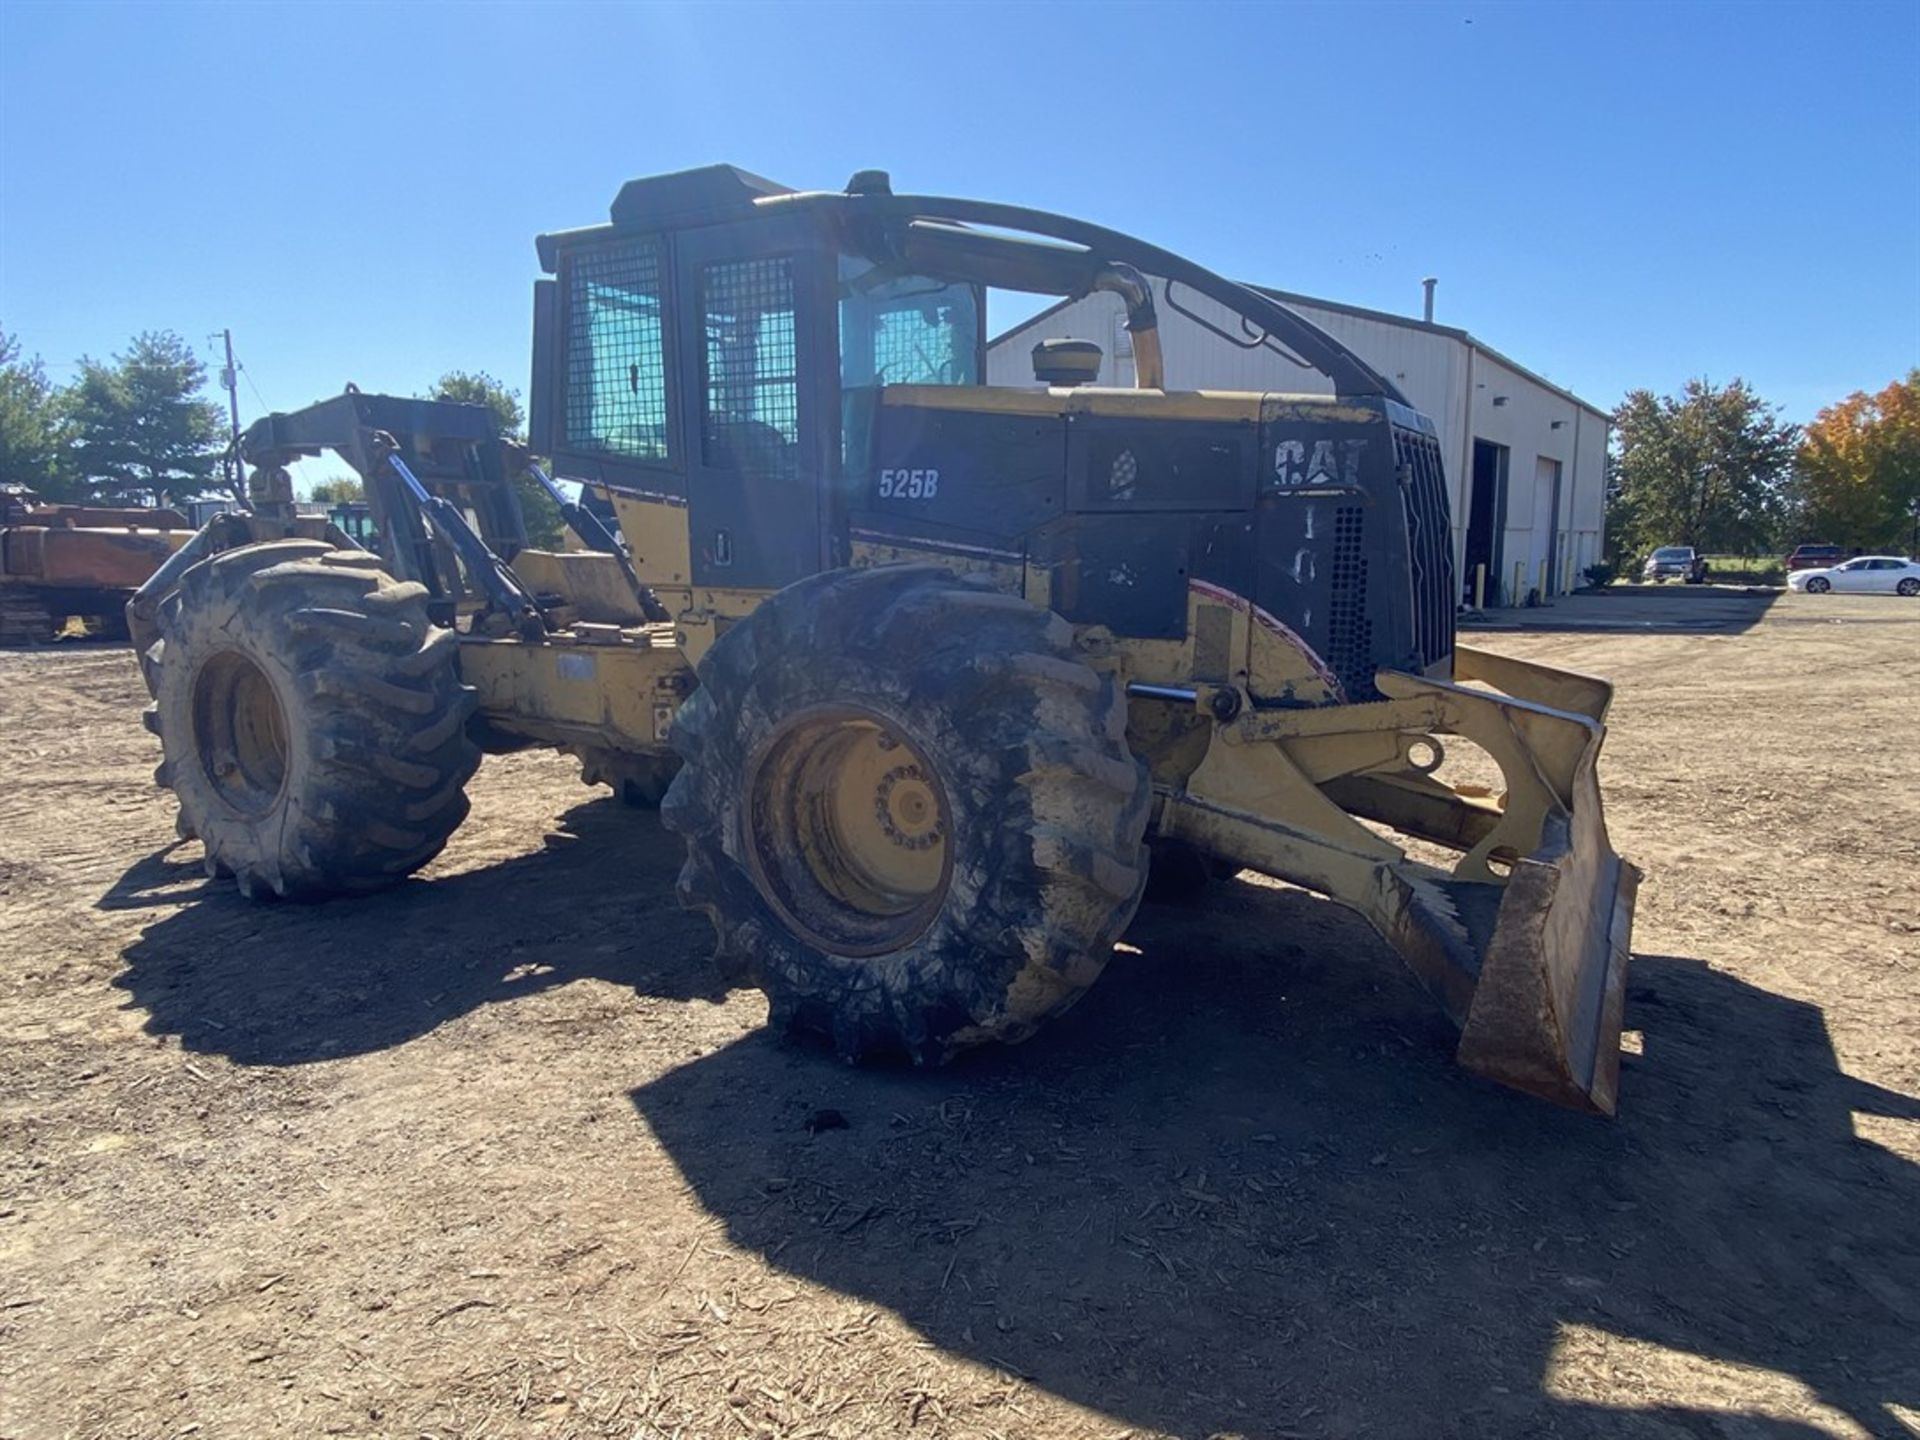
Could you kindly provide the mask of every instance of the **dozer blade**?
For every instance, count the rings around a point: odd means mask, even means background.
[[[1611,689],[1604,681],[1461,648],[1454,682],[1386,670],[1375,676],[1385,704],[1257,713],[1216,729],[1207,753],[1161,810],[1160,832],[1355,907],[1389,941],[1461,1029],[1458,1057],[1466,1067],[1516,1089],[1577,1109],[1612,1115],[1616,1107],[1622,1010],[1638,872],[1609,843],[1596,773]],[[1449,784],[1405,761],[1405,744],[1444,735],[1461,736],[1482,748],[1500,767],[1505,792]],[[1451,870],[1411,858],[1400,844],[1365,821],[1457,852]]]
[[[1485,948],[1457,1053],[1462,1065],[1502,1083],[1555,1102],[1610,1115],[1616,1110],[1622,1011],[1638,870],[1612,851],[1602,817],[1591,751],[1577,774],[1571,814],[1547,819],[1541,849],[1516,863],[1500,902],[1491,939]]]
[[[1457,953],[1462,927],[1472,952],[1461,968],[1473,977],[1468,999],[1451,1007],[1463,1027],[1457,1058],[1470,1070],[1562,1105],[1611,1115],[1616,1109],[1622,1012],[1638,870],[1615,852],[1608,837],[1596,772],[1610,690],[1603,681],[1462,648],[1460,676],[1499,685],[1507,695],[1404,677],[1382,677],[1382,689],[1400,695],[1439,691],[1447,729],[1479,742],[1499,759],[1509,787],[1496,829],[1509,825],[1530,835],[1527,847],[1491,848],[1499,837],[1485,834],[1469,858],[1505,855],[1510,867],[1504,888],[1495,890],[1466,878],[1440,881],[1460,924],[1438,947],[1430,908],[1409,905],[1396,941],[1416,969],[1431,977],[1436,949]],[[1457,971],[1449,990],[1460,995]]]

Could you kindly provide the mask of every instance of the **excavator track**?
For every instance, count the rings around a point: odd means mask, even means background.
[[[0,582],[0,647],[17,648],[49,644],[58,636],[62,617],[55,616],[35,588],[15,583]]]

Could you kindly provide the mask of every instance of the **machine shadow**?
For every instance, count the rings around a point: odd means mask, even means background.
[[[1234,881],[1198,909],[1147,906],[1099,987],[1029,1047],[985,1053],[940,1073],[855,1069],[760,1032],[634,1090],[635,1107],[731,1239],[786,1271],[895,1310],[935,1344],[1129,1423],[1182,1435],[1659,1436],[1730,1433],[1677,1382],[1633,1412],[1582,1404],[1551,1378],[1566,1326],[1795,1379],[1873,1434],[1899,1433],[1888,1405],[1919,1409],[1920,1169],[1854,1134],[1855,1112],[1920,1119],[1920,1104],[1841,1073],[1818,1011],[1678,957],[1636,957],[1627,1014],[1644,1050],[1625,1059],[1621,1118],[1595,1121],[1499,1091],[1454,1067],[1450,1029],[1370,930],[1342,910],[1298,891]],[[717,997],[706,921],[677,910],[671,888],[680,852],[651,817],[600,799],[570,809],[543,851],[333,907],[318,926],[311,907],[249,903],[165,849],[134,864],[99,903],[123,909],[198,895],[130,945],[119,984],[157,1032],[246,1064],[293,1065],[400,1044],[474,1008],[592,975],[662,998]],[[1804,1436],[1814,1428],[1756,1412],[1732,1421],[1741,1435]],[[838,1109],[849,1128],[808,1127],[820,1109]]]
[[[293,1065],[386,1048],[416,1037],[471,1009],[594,976],[664,999],[719,998],[725,993],[708,962],[712,934],[705,918],[680,911],[672,893],[681,848],[660,830],[658,818],[603,797],[568,809],[540,851],[464,873],[408,881],[390,891],[322,906],[247,902],[229,881],[205,881],[197,857],[180,861],[175,845],[135,862],[97,904],[108,910],[191,902],[149,925],[123,955],[127,967],[114,981],[148,1016],[148,1033],[178,1035],[185,1047],[251,1065]]]
[[[1796,1379],[1875,1435],[1895,1429],[1888,1402],[1919,1408],[1920,1170],[1853,1134],[1853,1111],[1920,1118],[1920,1104],[1841,1074],[1818,1009],[1755,989],[1686,958],[1637,959],[1628,1012],[1645,1050],[1626,1059],[1622,1116],[1611,1122],[1565,1113],[1480,1082],[1453,1067],[1450,1030],[1364,926],[1306,894],[1238,882],[1217,909],[1145,909],[1100,987],[1033,1044],[930,1074],[851,1070],[763,1032],[635,1089],[633,1103],[731,1239],[785,1271],[894,1310],[935,1344],[1132,1425],[1183,1435],[1807,1435],[1821,1432],[1757,1403],[1738,1418],[1705,1410],[1684,1380],[1626,1410],[1583,1403],[1552,1374],[1569,1325]],[[814,1106],[840,1110],[849,1127],[808,1134]]]
[[[1762,623],[1786,593],[1783,589],[1697,589],[1673,587],[1565,595],[1534,609],[1501,609],[1460,615],[1459,629],[1466,643],[1473,644],[1472,635],[1480,633],[1740,634]]]

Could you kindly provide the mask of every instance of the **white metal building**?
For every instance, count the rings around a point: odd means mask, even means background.
[[[1471,596],[1476,567],[1486,565],[1486,603],[1514,603],[1538,588],[1543,598],[1582,584],[1582,571],[1602,558],[1608,414],[1502,355],[1460,328],[1275,290],[1263,291],[1335,337],[1400,387],[1411,403],[1435,421],[1448,473],[1456,560],[1465,595]],[[1247,333],[1237,317],[1195,293],[1155,283],[1167,380],[1175,388],[1321,393],[1331,389],[1324,377]],[[1093,339],[1104,351],[1099,385],[1132,385],[1131,345],[1119,296],[1104,292],[1055,305],[989,342],[988,382],[1001,385],[1034,385],[1031,350],[1043,338]]]

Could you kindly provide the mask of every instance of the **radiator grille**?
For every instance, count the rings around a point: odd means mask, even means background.
[[[1365,543],[1365,512],[1360,506],[1342,506],[1335,513],[1331,595],[1329,665],[1341,681],[1350,701],[1378,699],[1373,682],[1372,629],[1367,612],[1368,559]]]
[[[1414,636],[1423,670],[1452,655],[1457,594],[1454,577],[1453,554],[1444,470],[1438,443],[1432,436],[1395,426],[1395,458],[1401,474],[1411,580]]]

